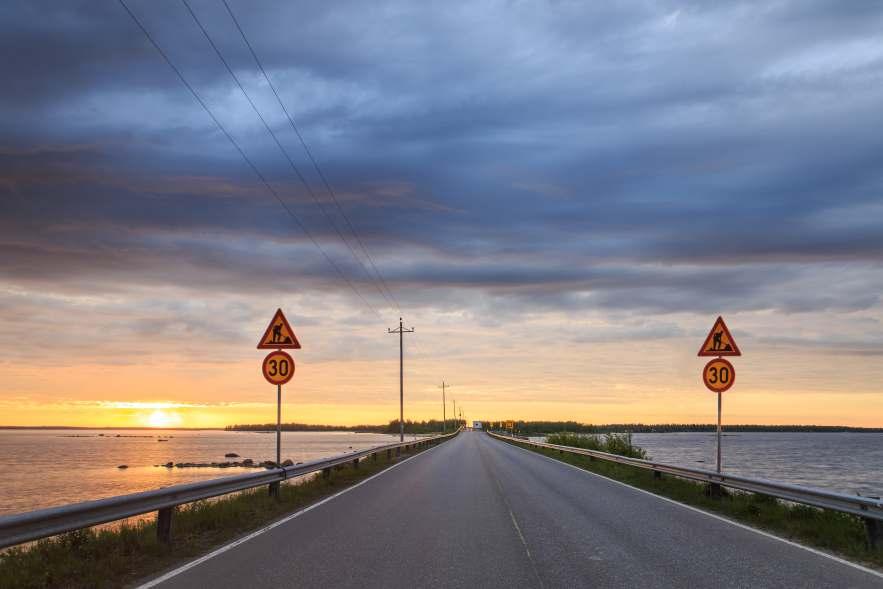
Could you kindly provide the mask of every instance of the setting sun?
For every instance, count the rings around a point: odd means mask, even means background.
[[[161,410],[154,410],[149,416],[147,420],[147,425],[151,427],[156,427],[158,428],[179,426],[182,422],[180,414],[175,413],[171,413]]]

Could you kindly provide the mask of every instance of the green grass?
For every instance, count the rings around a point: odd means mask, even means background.
[[[180,507],[174,514],[172,525],[172,542],[168,546],[157,541],[155,520],[142,521],[113,528],[95,528],[77,531],[39,541],[28,546],[10,549],[0,555],[0,587],[82,589],[121,587],[184,562],[356,483],[417,452],[403,450],[401,457],[387,461],[385,452],[378,453],[378,461],[364,460],[356,470],[350,465],[334,471],[328,480],[320,476],[299,484],[281,484],[279,500],[268,496],[267,486],[213,500],[196,502]]]
[[[551,444],[562,445],[605,452],[633,458],[646,459],[647,455],[645,450],[637,446],[632,445],[629,435],[625,434],[610,433],[601,435],[595,434],[582,434],[562,432],[548,435],[547,442]]]
[[[705,484],[667,475],[660,479],[654,478],[651,471],[583,456],[528,446],[515,440],[504,440],[510,443],[647,491],[705,510],[797,542],[833,553],[850,560],[879,569],[883,567],[883,546],[872,550],[868,545],[864,522],[859,518],[848,514],[799,505],[784,503],[774,498],[760,494],[724,491],[721,498],[710,497]]]

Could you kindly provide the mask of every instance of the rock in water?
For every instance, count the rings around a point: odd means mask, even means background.
[[[229,452],[231,453],[226,453],[225,456],[227,458],[236,458],[240,457],[237,453]]]
[[[282,462],[281,466],[284,467],[293,466],[294,464],[294,462],[290,459],[286,459],[286,460]]]
[[[122,464],[124,465],[120,465],[116,468],[121,469],[127,469],[128,467],[128,465]]]

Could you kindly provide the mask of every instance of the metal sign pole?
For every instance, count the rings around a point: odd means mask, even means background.
[[[718,391],[717,418],[717,453],[716,468],[718,473],[722,472],[721,471],[721,420],[722,398],[722,393]]]
[[[400,338],[400,442],[404,442],[403,404],[403,332],[404,334],[401,317],[400,320],[399,332]]]
[[[276,466],[279,467],[281,463],[281,384],[277,386],[277,417],[276,440]]]

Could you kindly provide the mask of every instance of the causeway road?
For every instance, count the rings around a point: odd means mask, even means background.
[[[670,587],[675,588],[780,587],[883,588],[883,577],[580,470],[476,432],[465,432],[452,440],[416,456],[342,494],[210,558],[153,580],[163,589],[203,587],[214,589],[250,587],[409,588],[429,587],[480,588]]]

